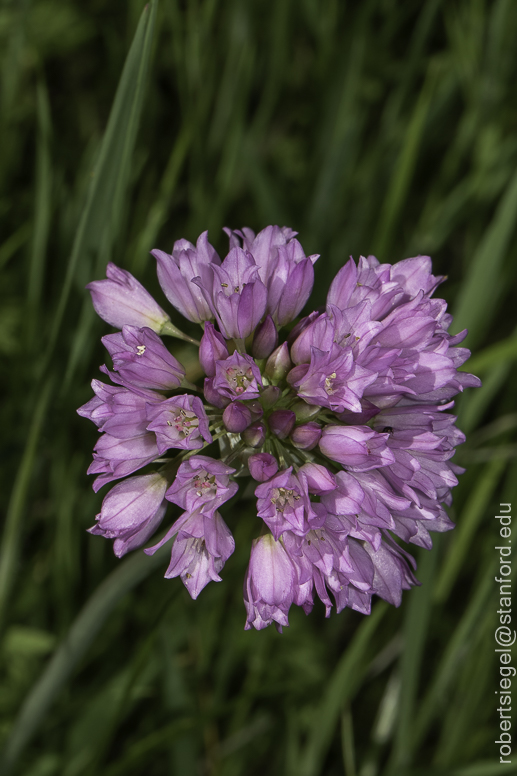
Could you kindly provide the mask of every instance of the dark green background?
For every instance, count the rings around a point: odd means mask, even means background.
[[[496,776],[516,771],[499,765],[494,632],[498,605],[494,573],[498,502],[517,502],[515,328],[517,176],[517,6],[513,0],[360,0],[221,0],[152,2],[143,13],[142,1],[5,0],[0,6],[0,366],[2,377],[0,495],[6,516],[0,556],[0,732],[5,760],[1,772],[37,776],[259,776],[403,776]],[[225,566],[222,583],[210,585],[194,603],[178,580],[165,581],[166,556],[151,560],[139,553],[117,562],[109,543],[86,533],[101,503],[85,474],[97,432],[74,411],[92,395],[88,384],[105,358],[99,339],[110,328],[95,318],[84,284],[103,275],[108,259],[131,271],[165,304],[148,251],[155,246],[169,251],[175,238],[195,239],[205,228],[218,251],[225,253],[224,225],[260,229],[272,222],[296,229],[307,254],[319,252],[313,305],[322,304],[331,278],[348,256],[373,253],[385,263],[421,253],[432,255],[434,272],[450,277],[440,289],[455,316],[453,331],[469,326],[470,369],[481,376],[484,386],[458,399],[459,425],[469,437],[454,459],[466,467],[450,511],[458,529],[437,539],[433,552],[417,552],[422,587],[406,593],[398,610],[377,601],[369,618],[348,610],[326,621],[319,605],[308,618],[294,607],[287,631],[243,632],[242,582],[257,521],[252,501],[242,500],[224,514],[237,539],[237,550]],[[174,352],[189,362],[193,354],[173,340]]]

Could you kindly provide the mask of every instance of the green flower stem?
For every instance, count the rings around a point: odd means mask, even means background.
[[[171,321],[166,321],[163,325],[160,331],[160,335],[176,337],[177,338],[198,346],[201,345],[199,341],[187,335],[175,326],[173,325]]]

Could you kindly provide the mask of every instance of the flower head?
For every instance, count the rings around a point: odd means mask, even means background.
[[[347,261],[331,283],[325,308],[296,321],[312,290],[315,256],[306,257],[294,231],[270,225],[257,234],[248,229],[228,231],[230,250],[222,262],[203,232],[195,245],[185,240],[176,241],[171,254],[154,250],[160,283],[167,298],[189,321],[203,325],[198,358],[204,377],[195,385],[159,335],[178,333],[168,316],[130,274],[109,264],[106,279],[89,284],[96,312],[121,331],[102,338],[113,360],[114,372],[101,368],[112,383],[92,382],[95,396],[77,411],[94,422],[100,431],[89,472],[96,475],[94,490],[152,465],[153,469],[121,481],[107,493],[92,532],[114,540],[114,551],[119,556],[149,540],[163,519],[168,502],[184,511],[147,554],[174,539],[166,578],[179,576],[194,599],[210,581],[221,581],[220,573],[234,549],[234,537],[219,511],[227,509],[230,525],[243,517],[225,506],[239,492],[239,482],[255,493],[262,532],[253,542],[244,584],[245,628],[286,627],[291,605],[301,606],[308,615],[318,597],[329,614],[348,607],[368,615],[374,594],[398,607],[403,591],[417,584],[412,557],[400,546],[400,540],[430,549],[432,532],[444,532],[453,527],[446,511],[460,468],[451,463],[455,448],[465,440],[450,411],[455,394],[480,382],[459,368],[470,354],[461,344],[467,332],[451,336],[445,301],[432,297],[442,278],[431,274],[431,259],[419,255],[394,265],[380,264],[374,256]],[[282,326],[293,322],[289,335],[282,335]]]

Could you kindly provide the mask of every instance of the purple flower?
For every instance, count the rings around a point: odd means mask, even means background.
[[[367,552],[359,542],[342,535],[326,522],[321,528],[310,531],[300,543],[287,535],[285,539],[286,546],[298,570],[298,578],[312,590],[313,587],[326,609],[326,617],[330,616],[332,603],[327,591],[332,591],[338,613],[347,605],[364,613],[370,613],[371,597],[373,592],[374,566]],[[310,599],[312,605],[312,595]]]
[[[122,332],[103,337],[102,341],[113,360],[114,368],[124,380],[135,387],[162,390],[172,390],[180,387],[186,373],[182,366],[165,347],[160,337],[153,331],[146,327],[139,329],[133,326],[122,326]]]
[[[281,543],[275,540],[271,534],[267,534],[253,541],[249,564],[244,583],[244,598],[247,615],[245,629],[255,628],[260,630],[266,627],[274,621],[281,632],[281,626],[288,626],[288,612],[294,597],[296,577],[295,567]]]
[[[252,256],[239,248],[233,248],[220,266],[214,264],[202,266],[200,274],[194,281],[201,290],[224,336],[242,341],[252,333],[266,311],[267,299],[267,289],[259,277],[258,268]]]
[[[172,547],[171,558],[165,577],[169,579],[179,576],[192,598],[196,599],[203,588],[211,581],[221,581],[219,573],[234,550],[235,544],[232,534],[218,511],[209,516],[200,512],[186,513],[179,518],[164,538],[156,546],[144,551],[151,555],[177,532],[176,539]]]
[[[302,471],[297,475],[293,474],[291,466],[288,469],[281,471],[270,480],[258,486],[255,491],[257,498],[257,511],[277,540],[287,530],[299,536],[305,536],[311,528],[319,525],[324,517],[325,511],[321,504],[312,503],[309,496],[309,488],[306,476]]]
[[[203,391],[205,400],[207,401],[208,405],[213,405],[213,407],[222,410],[230,403],[230,399],[219,392],[214,386],[214,378],[206,378],[204,381]]]
[[[378,433],[365,426],[349,426],[329,425],[324,428],[319,444],[320,449],[327,457],[344,465],[349,469],[355,471],[366,471],[384,466],[394,462],[394,456],[392,452],[387,446],[388,435]]]
[[[148,424],[147,429],[155,433],[159,454],[163,453],[170,448],[177,448],[191,450],[200,449],[213,440],[209,430],[209,424],[203,404],[199,398],[185,394],[162,401],[158,404],[146,404]]]
[[[224,398],[231,400],[238,399],[242,400],[255,399],[259,397],[259,388],[262,384],[260,371],[256,363],[250,356],[242,355],[235,351],[230,357],[217,362],[215,366],[215,376],[212,383],[213,389]]]
[[[230,475],[235,473],[235,469],[217,460],[201,455],[195,455],[180,465],[175,480],[166,493],[166,499],[190,513],[198,511],[210,517],[224,503],[234,496],[238,489],[237,483],[230,480]]]
[[[344,349],[335,346],[330,352],[324,352],[313,347],[310,364],[297,366],[289,374],[287,378],[289,383],[297,390],[298,395],[310,403],[326,407],[338,413],[348,410],[352,412],[360,412],[362,408],[360,400],[366,387],[375,380],[376,374],[354,364],[352,351],[348,348]]]
[[[115,437],[123,439],[141,435],[146,432],[148,404],[157,404],[164,400],[163,395],[150,390],[129,388],[124,385],[120,386],[113,386],[93,379],[92,387],[96,395],[88,402],[77,410],[78,414],[91,420],[103,431]],[[106,370],[107,374],[115,381],[116,376]]]
[[[118,556],[148,541],[163,517],[167,500],[184,511],[149,554],[176,536],[166,577],[180,576],[193,599],[218,574],[234,549],[234,539],[218,511],[236,495],[241,481],[246,494],[253,480],[263,535],[254,540],[244,586],[246,629],[286,625],[291,604],[310,612],[318,598],[329,614],[347,607],[369,615],[374,594],[398,607],[403,591],[417,584],[412,557],[400,546],[400,541],[430,549],[432,532],[445,532],[453,527],[446,511],[461,469],[452,462],[456,446],[465,440],[450,411],[455,394],[480,383],[476,377],[459,370],[470,354],[461,344],[467,333],[448,334],[451,320],[444,301],[431,296],[443,278],[432,276],[430,258],[420,255],[391,266],[370,256],[346,262],[332,282],[325,307],[296,322],[312,288],[316,256],[306,257],[294,231],[271,225],[257,234],[246,228],[231,233],[229,254],[221,261],[203,233],[195,244],[179,239],[171,255],[155,250],[160,283],[169,301],[190,320],[204,328],[199,348],[199,364],[189,355],[189,373],[197,386],[186,380],[184,368],[164,346],[156,331],[173,332],[168,316],[130,274],[109,264],[107,280],[90,283],[94,305],[100,316],[123,331],[102,338],[113,359],[114,373],[101,366],[112,384],[93,381],[94,397],[77,411],[101,431],[88,472],[96,475],[94,490],[154,462],[161,469],[120,482],[106,496],[92,532],[113,539]],[[220,459],[193,453],[218,440]],[[166,395],[180,388],[199,393],[203,379],[203,394]],[[279,328],[292,321],[290,334],[279,337]],[[175,451],[164,461],[159,457],[171,448]]]
[[[375,552],[367,543],[364,548],[372,560],[374,573],[373,586],[373,592],[395,606],[400,606],[402,595],[402,590],[409,590],[411,586],[419,584],[414,575],[409,565],[408,560],[415,566],[413,559],[394,544],[383,543]]]
[[[210,307],[207,303],[202,292],[191,280],[200,275],[202,268],[220,263],[219,257],[207,239],[208,232],[203,232],[198,239],[196,247],[187,240],[180,240],[176,241],[171,255],[159,250],[150,251],[157,261],[157,273],[160,284],[167,298],[172,305],[189,320],[199,323],[213,319],[213,315]]]
[[[151,433],[146,433],[130,438],[117,438],[106,433],[101,435],[94,448],[93,461],[86,473],[99,475],[94,482],[93,488],[96,493],[105,484],[133,473],[158,457],[159,453],[155,435]]]
[[[170,318],[136,279],[128,272],[117,267],[112,263],[108,263],[106,273],[108,279],[90,282],[87,286],[91,293],[94,309],[101,318],[114,327],[121,328],[126,324],[138,327],[148,327],[159,333]]]
[[[267,287],[268,294],[266,312],[271,315],[277,325],[282,326],[291,321],[297,316],[309,298],[314,281],[314,272],[313,265],[319,256],[315,255],[306,258],[301,245],[295,238],[297,233],[286,227],[269,226],[256,235],[250,230],[245,228],[241,231],[229,232],[232,245],[237,246],[242,240],[242,247],[252,255],[258,267],[261,280]]]
[[[131,477],[112,488],[103,501],[100,514],[96,516],[96,525],[89,529],[90,533],[114,540],[114,552],[117,557],[121,557],[128,552],[144,544],[160,525],[166,512],[165,492],[167,488],[167,479],[159,473]]]
[[[109,385],[95,379],[91,383],[95,396],[77,410],[78,414],[91,420],[102,431],[106,423],[117,416],[126,415],[126,422],[131,427],[127,436],[133,436],[140,430],[144,431],[146,424],[146,398],[132,392],[124,387]],[[113,421],[112,428],[116,425]],[[161,396],[156,399],[161,400]]]

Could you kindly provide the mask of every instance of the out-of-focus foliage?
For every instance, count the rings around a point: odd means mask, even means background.
[[[498,503],[517,502],[515,324],[517,185],[517,6],[513,0],[404,0],[276,0],[171,0],[103,3],[98,0],[5,0],[0,9],[0,368],[2,376],[0,493],[6,516],[0,556],[0,721],[5,771],[32,776],[240,775],[345,776],[504,775],[496,743],[494,630],[497,606],[494,570]],[[253,501],[244,500],[224,514],[236,537],[237,551],[224,568],[224,579],[192,602],[178,580],[163,581],[166,557],[114,559],[108,542],[85,533],[100,505],[85,476],[96,431],[74,413],[90,397],[89,381],[105,358],[98,339],[107,327],[94,317],[84,283],[103,276],[108,259],[133,272],[163,303],[149,250],[209,229],[212,243],[224,250],[222,226],[261,228],[270,222],[297,228],[306,253],[320,253],[314,299],[321,305],[332,276],[349,255],[374,253],[386,263],[419,253],[433,255],[435,273],[450,276],[440,292],[450,303],[456,331],[468,325],[474,356],[468,369],[479,373],[485,385],[458,400],[459,426],[470,435],[457,460],[466,467],[450,513],[459,527],[418,558],[421,587],[406,594],[399,611],[377,602],[369,619],[348,611],[327,621],[319,608],[308,618],[295,609],[287,632],[243,632],[242,580],[256,526]]]

